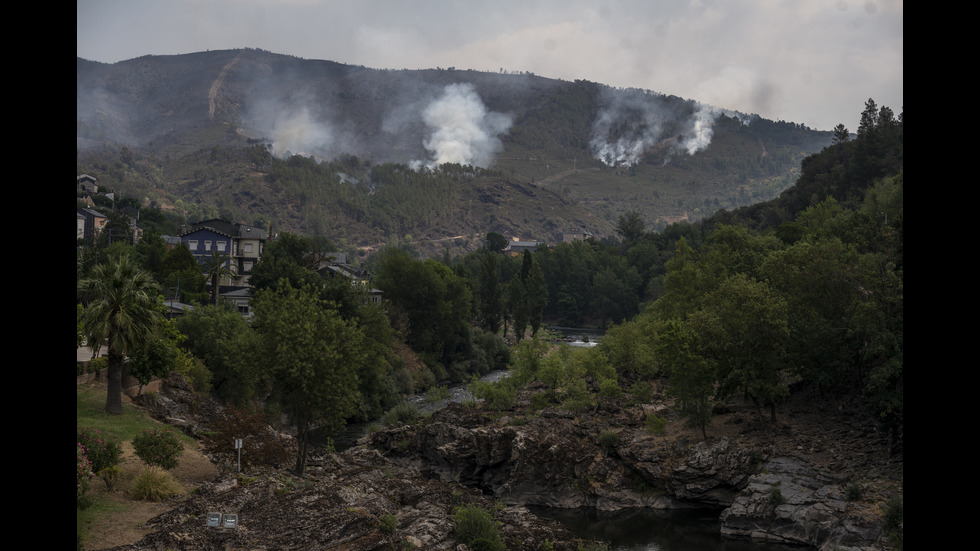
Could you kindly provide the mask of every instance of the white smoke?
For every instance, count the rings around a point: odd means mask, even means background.
[[[432,155],[428,163],[416,162],[415,166],[425,165],[431,168],[444,163],[456,163],[486,168],[502,147],[499,136],[508,132],[512,124],[511,116],[495,112],[489,112],[471,84],[459,83],[446,86],[441,96],[430,103],[422,112],[422,118],[430,132],[423,144]]]
[[[689,125],[688,131],[683,134],[677,145],[691,155],[707,148],[710,144],[713,137],[713,127],[714,123],[721,111],[717,108],[703,104],[699,104],[698,108],[687,121]]]
[[[610,166],[637,164],[647,151],[660,144],[666,151],[666,158],[680,150],[692,155],[708,147],[713,137],[713,124],[722,110],[700,103],[692,112],[688,103],[676,98],[670,98],[650,92],[634,90],[616,91],[607,90],[602,99],[603,105],[593,123],[590,150],[594,157]]]
[[[289,155],[310,155],[321,154],[334,148],[334,133],[328,125],[317,121],[312,117],[306,107],[300,107],[293,111],[283,113],[274,120],[271,132],[272,146],[272,152],[275,156],[283,158]]]

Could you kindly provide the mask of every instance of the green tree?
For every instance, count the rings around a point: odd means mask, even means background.
[[[653,348],[653,331],[650,326],[651,316],[638,316],[633,319],[618,325],[611,326],[606,332],[598,347],[606,356],[621,378],[628,381],[634,381],[638,379],[651,379],[656,375],[658,368]]]
[[[287,285],[275,290],[259,290],[254,298],[255,327],[261,339],[262,357],[272,376],[275,397],[298,431],[298,449],[295,470],[302,475],[311,445],[311,429],[319,428],[332,437],[341,431],[358,405],[358,374],[366,359],[363,334],[352,321],[344,321],[332,303],[321,300],[318,293],[311,289],[293,289]]]
[[[836,126],[833,131],[834,135],[832,143],[834,144],[838,144],[846,142],[850,139],[850,134],[847,128],[841,123]]]
[[[532,262],[529,274],[527,279],[524,283],[525,289],[525,303],[527,310],[528,322],[531,328],[532,337],[536,335],[541,326],[543,317],[543,313],[548,301],[548,290],[543,271],[540,265],[534,261],[532,256]]]
[[[211,375],[212,389],[218,397],[232,404],[242,406],[257,398],[265,398],[264,390],[268,385],[268,374],[257,361],[258,351],[258,342],[251,326],[240,314],[227,304],[198,306],[175,320],[177,329],[187,338],[182,345],[192,354],[203,361]]]
[[[275,240],[268,243],[259,261],[253,268],[249,277],[249,285],[254,289],[275,289],[284,279],[292,288],[300,288],[306,286],[319,286],[323,279],[315,270],[319,268],[319,262],[326,255],[322,250],[330,244],[322,237],[316,240],[283,231]]]
[[[500,283],[499,255],[491,251],[481,256],[479,284],[480,288],[479,294],[481,327],[487,331],[495,333],[500,329],[503,313],[502,289]]]
[[[455,273],[445,264],[433,259],[422,261],[414,259],[405,251],[394,249],[385,252],[380,269],[374,281],[377,287],[382,290],[396,318],[407,319],[406,342],[416,351],[447,367],[456,361],[469,359],[470,350],[470,320],[472,313],[472,292],[468,281]]]
[[[167,253],[166,245],[161,235],[156,230],[147,230],[134,248],[134,255],[136,259],[143,268],[148,271],[159,281],[163,281],[163,260]]]
[[[136,351],[130,360],[129,373],[139,381],[139,389],[137,395],[140,395],[144,386],[156,378],[166,378],[176,365],[178,354],[174,344],[165,339],[152,338],[145,350]]]
[[[683,322],[676,320],[668,320],[658,335],[656,351],[660,361],[669,375],[668,393],[676,398],[681,414],[686,420],[687,426],[700,429],[703,438],[707,439],[706,428],[710,422],[712,409],[712,398],[714,393],[715,373],[710,364],[698,351],[697,337]]]
[[[194,269],[200,272],[200,266],[185,242],[182,241],[165,253],[161,263],[161,270],[164,275],[168,275],[171,273],[188,269]]]
[[[865,104],[865,108],[861,114],[858,131],[858,135],[863,137],[868,133],[873,131],[877,127],[879,112],[875,101],[870,97]]]
[[[184,302],[199,302],[203,303],[206,299],[206,287],[207,279],[200,265],[185,243],[181,242],[165,253],[161,263],[162,285],[165,290],[167,300],[175,299]]]
[[[645,224],[639,212],[632,210],[618,217],[616,226],[614,231],[628,247],[636,243],[642,238],[645,233]]]
[[[511,325],[516,339],[519,343],[523,338],[528,322],[528,311],[525,304],[526,298],[526,292],[524,286],[521,281],[519,274],[515,274],[504,289],[504,312],[503,316],[505,320],[511,320]]]
[[[212,304],[218,304],[220,293],[220,283],[223,278],[231,278],[237,275],[228,253],[214,250],[210,256],[205,258],[204,265],[204,271],[211,284],[212,300]]]
[[[89,277],[78,281],[78,296],[86,306],[83,316],[83,326],[90,345],[96,347],[104,343],[108,348],[108,367],[106,411],[113,414],[122,414],[122,378],[124,357],[145,349],[158,324],[162,320],[154,282],[150,274],[138,268],[127,255],[118,259],[111,258],[103,264],[96,266]]]
[[[501,252],[507,245],[508,241],[506,237],[499,233],[495,232],[489,232],[486,237],[486,248],[491,252]]]
[[[717,368],[718,394],[720,399],[742,394],[756,405],[761,416],[761,407],[769,407],[772,424],[776,423],[776,407],[789,393],[783,378],[784,363],[787,343],[790,334],[788,326],[788,310],[785,300],[771,289],[766,283],[757,281],[742,274],[736,274],[728,279],[706,297],[702,307],[687,317],[700,342],[703,353]]]

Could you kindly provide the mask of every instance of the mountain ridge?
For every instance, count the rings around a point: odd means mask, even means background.
[[[165,56],[144,56],[108,65],[77,58],[77,156],[79,172],[95,175],[103,185],[190,218],[219,214],[250,222],[259,219],[297,233],[325,231],[359,246],[410,236],[417,242],[469,234],[464,250],[493,227],[491,217],[514,219],[503,227],[511,237],[553,241],[564,226],[586,226],[599,236],[611,236],[618,215],[636,210],[653,230],[673,221],[701,219],[721,209],[732,209],[775,197],[795,182],[802,159],[830,144],[832,134],[781,121],[775,122],[645,90],[619,89],[586,81],[566,81],[531,75],[448,69],[403,70],[375,69],[322,60],[310,60],[253,49],[238,49]],[[374,167],[395,163],[429,175],[444,163],[487,169],[441,210],[457,213],[454,227],[406,223],[364,229],[333,200],[288,191],[296,182],[279,182],[287,196],[276,196],[271,168],[298,155],[323,163],[339,160],[360,166],[362,183]],[[496,203],[478,200],[491,188],[516,184],[530,192]],[[259,198],[251,203],[225,194],[227,189]],[[376,194],[377,181],[359,188],[359,193]],[[333,186],[322,173],[312,187]],[[218,211],[206,213],[210,201]],[[370,210],[370,200],[358,198]]]

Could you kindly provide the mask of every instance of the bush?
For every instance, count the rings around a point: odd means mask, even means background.
[[[97,429],[83,426],[77,428],[77,442],[83,449],[84,453],[91,465],[91,469],[95,474],[106,468],[117,465],[122,461],[122,447],[119,441]]]
[[[416,405],[407,401],[400,403],[384,414],[382,418],[382,424],[387,427],[397,425],[412,424],[420,418],[420,414]]]
[[[224,415],[213,423],[214,432],[207,435],[202,444],[205,452],[214,456],[222,456],[226,462],[237,462],[240,456],[241,466],[245,470],[264,465],[279,466],[287,463],[293,456],[294,449],[290,447],[289,440],[275,431],[270,427],[261,413],[252,413],[240,408],[229,407],[224,410]],[[234,449],[233,443],[239,438],[243,440],[241,453]]]
[[[903,522],[904,514],[904,510],[903,501],[898,498],[892,498],[886,503],[884,520],[886,529],[889,533],[897,532],[900,526]]]
[[[189,381],[196,392],[205,393],[211,389],[212,374],[203,361],[189,354],[184,354],[182,359],[178,363],[178,367],[177,371],[183,375]]]
[[[382,532],[389,535],[394,533],[397,527],[397,519],[395,515],[391,514],[384,514],[379,517],[379,527]]]
[[[786,499],[783,495],[779,483],[773,485],[770,485],[768,493],[768,499],[771,505],[778,506],[786,503]]]
[[[474,551],[505,551],[506,547],[498,531],[498,524],[490,513],[477,505],[466,505],[457,509],[454,518],[454,526],[453,533],[458,541],[468,546]]]
[[[166,469],[171,469],[176,467],[183,450],[183,446],[175,432],[169,429],[162,430],[148,429],[134,437],[132,442],[135,453],[143,462],[150,466],[156,466]]]
[[[607,454],[612,453],[619,443],[620,437],[619,433],[610,431],[601,433],[599,440],[599,444]]]
[[[106,486],[107,490],[112,491],[114,490],[116,484],[122,475],[122,470],[117,466],[110,466],[98,472],[98,476],[103,480]]]
[[[655,435],[665,435],[667,422],[666,418],[653,415],[651,415],[646,418],[645,423],[646,430]]]
[[[77,501],[77,507],[82,509],[88,506],[89,501],[82,498],[87,492],[91,480],[94,475],[91,467],[91,463],[87,457],[84,447],[80,443],[76,443],[76,479]]]
[[[87,373],[92,373],[97,372],[108,367],[108,356],[102,356],[91,360],[86,364],[85,371]]]
[[[468,385],[468,389],[473,396],[484,401],[487,406],[500,411],[512,409],[516,404],[517,388],[506,379],[500,381],[494,382],[476,380]]]
[[[181,493],[182,489],[180,485],[174,477],[168,472],[157,466],[146,466],[136,480],[133,489],[133,494],[135,499],[150,501],[162,501],[174,495]]]

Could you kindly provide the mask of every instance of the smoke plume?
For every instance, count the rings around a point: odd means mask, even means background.
[[[422,118],[429,132],[423,144],[432,157],[425,163],[419,162],[414,164],[432,167],[445,163],[456,163],[486,168],[495,154],[503,148],[498,136],[509,131],[513,119],[508,115],[488,111],[472,85],[467,83],[446,85],[441,96],[429,103],[422,112]]]
[[[616,90],[608,89],[600,99],[600,110],[593,123],[590,150],[593,156],[609,166],[637,164],[648,150],[658,146],[666,150],[666,160],[680,151],[692,155],[708,147],[713,136],[713,125],[721,110],[707,105],[695,103],[640,90]]]
[[[333,150],[334,134],[328,125],[313,119],[306,107],[300,107],[293,111],[286,112],[275,118],[271,132],[272,144],[272,153],[278,157],[283,158],[290,154],[322,155],[326,152]]]

